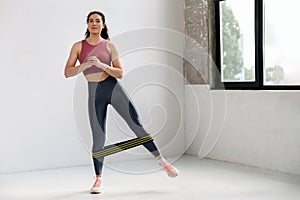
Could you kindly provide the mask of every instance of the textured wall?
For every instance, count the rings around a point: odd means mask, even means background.
[[[215,56],[214,30],[214,0],[185,0],[185,31],[186,35],[196,41],[203,49],[203,51],[196,50],[187,45],[185,49],[185,56],[190,61],[191,60],[196,63],[196,65],[190,62],[184,61],[184,73],[187,80],[189,84],[208,84],[210,79],[210,65],[213,64],[211,61]]]

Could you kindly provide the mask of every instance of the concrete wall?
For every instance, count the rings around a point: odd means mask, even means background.
[[[203,157],[270,169],[293,174],[300,174],[300,140],[299,127],[300,114],[299,105],[300,95],[299,91],[243,91],[241,90],[233,91],[211,90],[209,86],[213,84],[213,74],[208,75],[206,67],[213,71],[214,65],[210,63],[210,65],[204,65],[200,75],[195,76],[196,73],[189,69],[189,66],[185,65],[185,74],[189,84],[187,84],[185,89],[186,107],[186,124],[185,128],[186,140],[186,144],[189,148],[186,154]],[[214,60],[215,39],[214,24],[214,0],[185,0],[186,31],[188,35],[196,40],[205,47],[211,57],[210,61]],[[207,82],[203,82],[202,77],[208,77],[212,78]]]
[[[195,128],[192,128],[194,124],[200,123],[195,139],[186,154],[203,157],[253,166],[294,174],[300,174],[300,127],[299,123],[300,117],[300,109],[298,105],[300,98],[300,93],[295,91],[225,91],[227,92],[209,90],[206,86],[190,85],[186,87],[186,99],[188,100],[186,106],[186,132],[187,136],[194,135]],[[195,112],[189,112],[199,106],[200,114],[195,115]],[[197,97],[195,98],[193,93],[197,93]],[[202,116],[197,119],[197,115]],[[189,99],[195,99],[193,102]]]

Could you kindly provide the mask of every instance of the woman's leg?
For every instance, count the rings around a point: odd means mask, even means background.
[[[89,83],[89,101],[88,99],[89,116],[92,133],[93,142],[92,151],[94,153],[99,151],[103,149],[105,144],[106,136],[106,121],[107,107],[110,100],[110,95],[106,95],[108,90],[105,87],[105,81],[102,83]],[[103,190],[102,176],[102,171],[103,167],[104,157],[98,158],[93,158],[94,167],[96,178],[95,176],[95,181],[90,191],[91,193],[96,194],[101,193]]]
[[[105,142],[106,138],[105,127],[106,115],[108,102],[103,99],[101,99],[101,88],[99,88],[98,83],[89,83],[89,97],[88,102],[89,116],[90,124],[92,132],[93,143],[92,148],[92,152],[94,153],[103,149],[104,147]],[[102,172],[103,164],[104,160],[103,156],[99,158],[93,158],[94,168],[96,176],[100,176]]]
[[[137,137],[141,137],[149,135],[144,128],[141,123],[136,109],[132,101],[129,96],[120,84],[118,82],[114,88],[111,99],[111,104],[114,108],[126,122],[131,129],[135,134]],[[146,149],[152,153],[154,157],[156,157],[160,155],[159,151],[154,142],[152,141],[147,143],[143,144]]]
[[[111,104],[127,123],[128,125],[131,129],[136,135],[136,136],[141,137],[148,135],[149,135],[143,127],[141,123],[136,109],[131,99],[119,82],[115,87],[112,94],[111,100]],[[154,156],[161,166],[167,173],[170,177],[176,177],[179,173],[177,169],[167,162],[160,153],[154,142],[153,141],[151,142],[145,143],[144,146],[147,150],[151,152],[153,156]]]

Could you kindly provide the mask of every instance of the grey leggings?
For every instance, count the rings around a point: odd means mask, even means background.
[[[89,97],[88,101],[89,115],[90,124],[92,131],[93,142],[92,151],[94,153],[103,149],[105,144],[106,136],[106,121],[107,107],[110,103],[114,108],[126,122],[131,129],[137,137],[141,137],[149,135],[143,127],[140,122],[139,117],[130,97],[128,95],[117,80],[116,78],[110,76],[102,82],[88,82]],[[95,173],[97,175],[101,174],[102,172],[104,157],[98,158],[93,158]],[[144,144],[144,147],[152,153],[155,157],[161,154],[159,152],[154,142],[149,142]]]

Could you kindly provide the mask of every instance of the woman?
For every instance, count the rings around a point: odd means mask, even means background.
[[[87,28],[85,40],[80,41],[75,43],[72,48],[65,67],[65,76],[66,78],[74,76],[82,72],[88,82],[88,89],[89,91],[88,104],[90,125],[92,130],[93,142],[92,153],[97,152],[104,148],[106,133],[106,116],[108,104],[111,104],[114,108],[123,118],[137,137],[141,137],[149,135],[145,130],[141,124],[136,110],[130,98],[117,79],[121,79],[123,75],[123,68],[115,45],[109,41],[109,37],[107,31],[107,27],[105,23],[105,17],[102,12],[94,11],[87,15]],[[170,177],[174,177],[178,175],[178,170],[167,162],[160,153],[154,142],[149,142],[144,144],[144,146],[155,158]],[[90,191],[92,193],[101,193],[103,189],[102,178],[101,179],[104,157],[99,158],[93,158],[94,168],[96,176],[96,179]],[[75,66],[77,60],[79,60],[80,64],[81,65]]]

